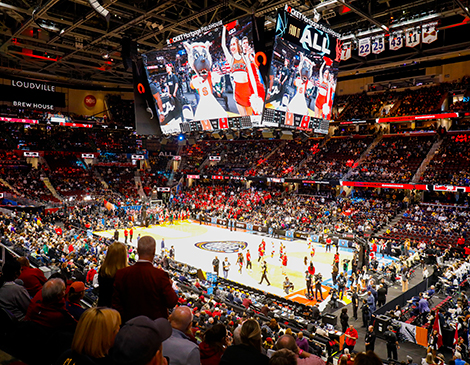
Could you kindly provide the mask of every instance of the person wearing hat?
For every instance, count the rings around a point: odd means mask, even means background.
[[[172,335],[172,328],[168,320],[161,318],[153,320],[145,316],[138,316],[126,322],[116,336],[111,353],[114,365],[168,365],[167,359],[163,357],[162,343]]]
[[[193,315],[190,308],[185,306],[177,307],[171,314],[169,320],[172,329],[172,335],[163,343],[163,355],[169,358],[171,365],[200,365],[200,351],[198,345],[191,341],[189,336],[187,334],[191,333]]]
[[[80,301],[84,298],[85,294],[85,287],[84,283],[80,281],[77,281],[72,283],[68,289],[67,296],[66,304],[66,308],[73,317],[78,321],[83,313],[85,312],[80,303]]]

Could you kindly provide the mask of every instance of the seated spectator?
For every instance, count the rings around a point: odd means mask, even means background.
[[[75,329],[77,322],[71,314],[66,310],[65,297],[65,284],[63,280],[58,278],[53,278],[46,282],[40,292],[38,292],[31,302],[28,308],[25,319],[26,320],[35,322],[45,327],[59,329]]]
[[[370,351],[366,353],[360,353],[356,354],[354,361],[354,365],[381,365],[383,364],[379,357],[378,357],[374,352]]]
[[[201,363],[201,365],[218,365],[223,354],[226,348],[231,345],[232,341],[231,337],[227,336],[227,331],[224,325],[220,323],[213,326],[207,330],[204,334],[204,340],[199,344]]]
[[[121,328],[116,336],[112,352],[112,357],[114,365],[168,365],[167,359],[163,356],[162,343],[170,337],[172,332],[172,328],[167,319],[159,318],[153,321],[149,318],[144,316],[139,316],[130,320]]]
[[[73,317],[78,321],[83,313],[85,312],[80,303],[83,298],[84,298],[85,294],[85,287],[84,283],[80,281],[77,281],[72,283],[68,290],[66,304],[66,308]]]
[[[11,313],[15,317],[19,320],[23,319],[25,316],[30,302],[30,298],[28,293],[24,287],[15,283],[15,281],[18,277],[20,275],[21,267],[19,262],[15,260],[7,260],[3,266],[2,275],[0,278],[0,307],[5,309]]]
[[[64,365],[73,364],[77,365],[106,364],[111,364],[109,352],[114,343],[115,337],[119,330],[121,319],[119,312],[109,308],[99,308],[91,308],[85,311],[78,322],[72,342],[71,349],[62,354],[59,359],[55,362],[55,365]]]
[[[309,350],[309,346],[308,341],[304,336],[303,332],[299,332],[297,336],[296,343],[296,344],[299,348],[300,349],[306,352],[310,351]]]
[[[250,365],[267,365],[269,360],[267,356],[261,353],[262,344],[261,335],[261,330],[257,321],[253,319],[248,319],[242,324],[240,332],[240,339],[241,343],[237,345],[233,345],[227,348],[222,357],[220,364],[225,365],[237,365],[241,364]]]
[[[169,318],[169,321],[173,329],[171,337],[166,340],[163,345],[163,355],[169,357],[171,365],[198,365],[201,363],[200,358],[200,354],[198,346],[190,340],[188,335],[190,332],[192,324],[193,316],[190,308],[185,306],[175,308]]]
[[[47,280],[43,273],[41,269],[35,268],[31,268],[29,261],[26,257],[21,257],[17,259],[21,265],[21,275],[17,278],[23,281],[23,285],[28,292],[30,297],[34,297],[39,290],[41,290],[43,285]]]
[[[283,348],[273,353],[269,361],[269,365],[296,365],[297,363],[297,357],[291,350]]]
[[[319,357],[302,350],[298,347],[295,340],[293,336],[287,334],[280,337],[276,343],[275,347],[277,350],[284,349],[288,349],[292,351],[296,355],[297,359],[297,365],[324,365],[323,360]]]

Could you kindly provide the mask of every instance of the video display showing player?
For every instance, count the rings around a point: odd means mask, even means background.
[[[165,49],[148,53],[144,57],[149,82],[159,115],[159,120],[163,134],[208,130],[250,127],[255,123],[259,124],[264,105],[265,86],[256,63],[252,37],[252,27],[251,16],[226,24],[216,23],[194,32],[173,38]]]
[[[328,123],[332,116],[331,114],[337,80],[338,68],[338,60],[340,55],[341,43],[335,33],[307,19],[303,19],[301,14],[288,7],[279,13],[269,79],[269,84],[263,117],[262,126],[294,128],[305,130],[313,130],[320,133],[327,133]]]

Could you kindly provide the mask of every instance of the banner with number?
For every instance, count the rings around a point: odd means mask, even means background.
[[[431,22],[433,23],[423,24],[422,27],[422,43],[429,44],[437,40],[438,36],[437,35],[437,30],[436,28],[438,24],[438,22]]]
[[[373,37],[372,42],[372,53],[374,54],[378,54],[382,53],[385,49],[384,42],[384,35],[379,35],[381,36]]]
[[[406,47],[414,47],[420,44],[420,40],[421,38],[418,29],[420,28],[408,28],[406,31],[405,35],[406,41]]]
[[[389,46],[390,50],[397,50],[403,47],[403,35],[401,31],[399,32],[397,32],[390,34],[389,39]]]
[[[358,55],[362,57],[365,57],[371,53],[371,41],[370,37],[366,37],[368,38],[359,39],[359,46]]]
[[[352,47],[351,43],[347,43],[343,45],[341,56],[341,60],[344,61],[345,61],[351,58],[351,55]]]

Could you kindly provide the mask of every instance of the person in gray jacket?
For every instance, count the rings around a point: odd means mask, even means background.
[[[186,334],[191,328],[193,317],[192,313],[189,307],[178,307],[173,311],[169,317],[169,321],[173,329],[172,334],[167,340],[163,342],[163,355],[169,358],[169,363],[172,365],[200,365],[200,354],[199,347],[194,342],[190,341]]]

